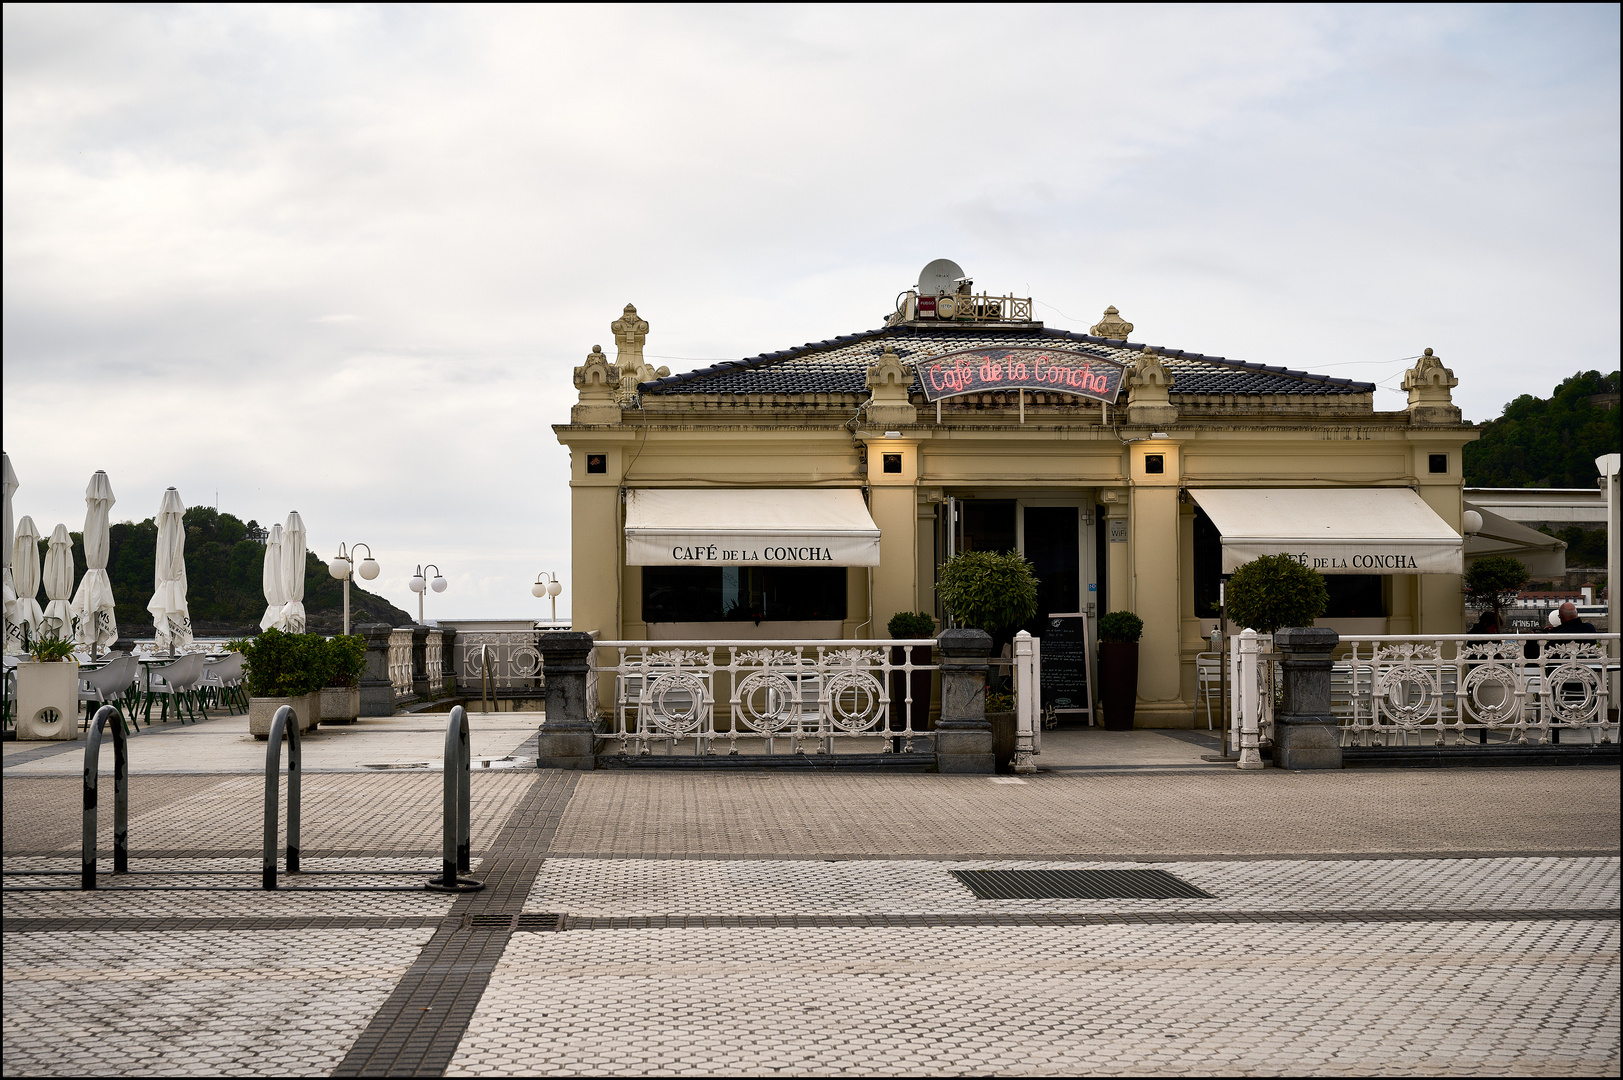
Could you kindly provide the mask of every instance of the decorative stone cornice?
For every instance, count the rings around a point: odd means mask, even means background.
[[[917,410],[909,401],[908,389],[913,380],[913,373],[887,344],[883,353],[867,370],[866,381],[870,394],[867,410],[868,422],[877,426],[912,424],[917,421]]]
[[[1164,362],[1152,347],[1147,346],[1135,357],[1127,374],[1128,392],[1128,418],[1130,423],[1163,427],[1176,422],[1178,418],[1178,408],[1170,402],[1170,391],[1174,383],[1174,377]]]
[[[1102,320],[1089,329],[1090,334],[1096,337],[1125,341],[1134,328],[1134,324],[1127,322],[1120,317],[1118,310],[1114,306],[1110,306],[1105,309]]]
[[[574,369],[573,382],[579,393],[578,404],[571,408],[571,423],[583,424],[616,423],[621,419],[620,407],[616,401],[616,389],[620,380],[620,374],[608,361],[600,345],[594,345],[584,364]]]
[[[1451,369],[1444,366],[1431,348],[1426,348],[1414,367],[1406,371],[1401,385],[1408,393],[1408,410],[1413,424],[1459,424],[1462,420],[1462,411],[1452,403],[1451,389],[1459,384]]]

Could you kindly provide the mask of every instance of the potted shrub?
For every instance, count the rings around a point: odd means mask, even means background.
[[[1310,627],[1328,607],[1328,595],[1323,575],[1287,555],[1262,556],[1243,565],[1232,574],[1226,589],[1226,607],[1230,625],[1239,628],[1250,628],[1267,635],[1283,627]]]
[[[936,634],[934,617],[923,612],[901,612],[891,617],[887,625],[888,636],[893,639],[912,639],[933,638]],[[931,730],[930,711],[932,695],[931,670],[911,672],[912,722],[914,731]],[[891,730],[906,730],[908,682],[905,672],[893,671],[890,678],[890,700],[889,723]],[[930,665],[933,661],[933,646],[915,646],[910,650],[913,664]],[[900,666],[907,660],[907,649],[902,646],[891,646],[891,663]]]
[[[326,642],[319,634],[287,634],[271,628],[254,638],[243,649],[246,662],[245,679],[249,696],[249,731],[256,739],[267,740],[277,710],[285,704],[295,709],[301,729],[309,729],[319,723],[319,692],[327,678]]]
[[[76,739],[78,734],[79,668],[73,656],[75,643],[51,633],[35,638],[27,649],[27,659],[20,660],[15,672],[17,688],[15,731],[19,741]]]
[[[1134,726],[1139,660],[1139,643],[1144,625],[1141,618],[1128,610],[1106,613],[1099,620],[1100,689],[1104,726],[1108,730],[1129,730]]]
[[[366,652],[364,638],[358,635],[336,635],[325,642],[325,684],[319,693],[320,703],[319,717],[322,722],[339,723],[354,723],[359,717],[360,699],[358,681],[364,669]]]

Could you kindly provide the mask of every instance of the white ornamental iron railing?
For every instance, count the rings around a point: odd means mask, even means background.
[[[1341,719],[1343,746],[1405,745],[1442,746],[1496,743],[1559,743],[1561,731],[1586,735],[1589,743],[1617,742],[1618,725],[1608,714],[1616,706],[1620,634],[1562,635],[1558,631],[1545,635],[1479,635],[1343,636],[1332,671],[1332,708]]]
[[[622,752],[651,753],[656,742],[675,752],[677,741],[693,739],[695,754],[717,753],[720,742],[736,755],[740,738],[764,738],[766,753],[835,753],[838,740],[878,740],[856,750],[909,753],[924,749],[933,736],[927,732],[929,698],[915,695],[913,674],[936,671],[936,664],[918,662],[919,650],[935,646],[933,638],[900,640],[602,641],[594,649],[593,675],[614,677],[614,713],[607,737],[619,739]]]
[[[1041,640],[1022,630],[1014,636],[1014,677],[1016,716],[1016,743],[1014,770],[1018,773],[1033,773],[1038,771],[1032,758],[1041,753]]]
[[[393,694],[396,699],[407,698],[413,694],[412,649],[412,631],[409,627],[392,629],[388,645],[388,672]]]
[[[1229,683],[1231,715],[1238,735],[1239,767],[1243,769],[1258,769],[1263,767],[1260,755],[1260,742],[1265,735],[1271,737],[1272,729],[1276,670],[1271,658],[1272,636],[1248,628],[1231,639]]]
[[[463,679],[470,688],[482,685],[484,674],[483,665],[487,657],[490,665],[490,685],[496,690],[537,688],[541,685],[543,664],[541,654],[536,646],[539,631],[533,630],[460,632],[455,640],[461,647]]]
[[[443,691],[445,685],[443,673],[443,632],[437,629],[429,631],[425,639],[425,671],[429,693],[433,696]]]

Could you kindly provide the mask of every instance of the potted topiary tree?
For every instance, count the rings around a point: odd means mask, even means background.
[[[1144,625],[1141,618],[1129,611],[1114,611],[1099,618],[1100,698],[1103,708],[1103,726],[1108,730],[1129,730],[1134,726],[1139,662],[1139,644]]]
[[[1283,627],[1309,627],[1323,614],[1328,605],[1328,595],[1323,575],[1287,555],[1262,556],[1243,565],[1232,574],[1226,589],[1226,607],[1231,626],[1252,628],[1261,634],[1270,634]]]
[[[365,664],[365,639],[358,635],[337,635],[325,642],[325,684],[319,692],[321,721],[331,723],[353,723],[358,719],[360,706],[358,681]]]
[[[77,739],[79,668],[73,654],[76,644],[51,632],[33,639],[27,650],[27,659],[19,661],[15,672],[17,688],[15,731],[18,741]]]
[[[899,612],[888,621],[887,632],[891,639],[914,639],[933,638],[936,632],[934,616],[921,612]],[[925,670],[911,672],[912,731],[930,730],[931,671]],[[894,670],[891,674],[889,723],[891,730],[906,730],[907,702],[909,687],[906,673]],[[912,664],[930,665],[933,661],[933,646],[913,646],[911,651]],[[891,646],[891,662],[899,667],[907,660],[907,649],[903,646]]]
[[[1038,579],[1030,562],[1016,552],[967,551],[942,564],[935,590],[960,626],[984,630],[992,637],[994,657],[1011,641],[1014,631],[1036,613]],[[989,663],[987,681],[987,718],[993,729],[994,747],[1013,748],[1015,736],[1015,715],[1011,679],[1001,675],[1000,667]]]
[[[319,722],[319,692],[327,679],[326,641],[320,634],[289,634],[270,628],[254,638],[243,649],[246,663],[245,678],[249,696],[249,731],[258,740],[267,740],[277,710],[284,705],[294,707],[301,729],[314,728]]]

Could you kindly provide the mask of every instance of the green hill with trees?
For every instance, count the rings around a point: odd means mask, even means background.
[[[1527,487],[1594,488],[1597,476],[1594,460],[1604,454],[1620,452],[1619,373],[1577,372],[1560,383],[1548,399],[1524,394],[1506,405],[1501,416],[1482,425],[1481,439],[1465,446],[1463,458],[1465,485],[1473,487]]]
[[[260,530],[255,520],[246,522],[210,507],[192,507],[184,517],[187,532],[185,554],[188,583],[188,605],[197,636],[240,636],[257,633],[266,605],[261,585],[266,546],[252,537]],[[149,637],[154,629],[146,604],[153,594],[157,528],[153,517],[140,522],[124,522],[111,525],[108,571],[114,594],[120,635],[128,637]],[[332,578],[324,562],[308,550],[305,554],[305,606],[311,632],[337,633],[342,630],[342,582]],[[350,582],[351,626],[374,621],[401,627],[415,621],[408,613]],[[75,590],[86,569],[82,534],[74,531]],[[42,587],[38,600],[43,608],[46,601]],[[40,540],[42,561],[48,543]]]

